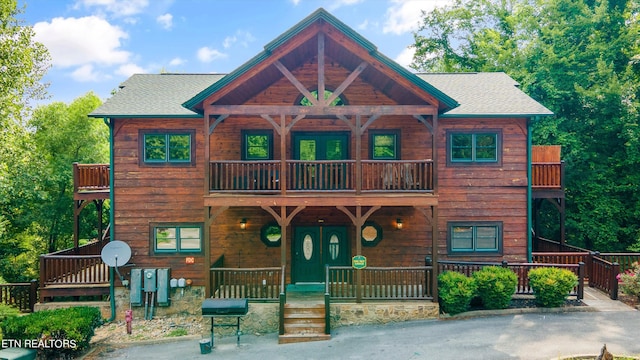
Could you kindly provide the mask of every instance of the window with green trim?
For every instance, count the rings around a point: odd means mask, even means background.
[[[450,255],[460,254],[461,255],[471,255],[500,254],[502,251],[502,222],[448,222],[448,250]]]
[[[198,224],[157,224],[152,227],[152,239],[154,252],[157,254],[162,253],[200,253],[202,250],[202,233],[203,235],[202,225]]]
[[[242,136],[242,147],[243,151],[242,156],[242,160],[271,160],[273,157],[273,135],[272,131],[243,131]]]
[[[399,136],[397,132],[370,132],[370,139],[371,159],[390,160],[400,159],[399,148]]]
[[[168,164],[191,164],[194,159],[194,155],[192,141],[194,135],[194,131],[178,131],[169,133],[154,131],[147,131],[140,134],[142,140],[141,145],[142,162],[149,165]]]
[[[459,163],[463,164],[498,163],[500,160],[500,133],[497,131],[492,131],[488,132],[448,132],[448,145],[449,153],[448,162],[451,164]]]

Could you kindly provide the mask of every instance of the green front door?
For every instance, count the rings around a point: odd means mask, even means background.
[[[324,264],[335,266],[347,266],[349,263],[349,250],[346,227],[334,226],[299,226],[294,228],[294,239],[292,259],[292,281],[295,283],[324,282]]]

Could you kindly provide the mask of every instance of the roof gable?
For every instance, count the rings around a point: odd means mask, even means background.
[[[197,112],[203,111],[203,102],[240,103],[248,98],[222,99],[245,84],[244,94],[249,93],[249,82],[260,77],[261,81],[254,81],[250,90],[256,92],[262,90],[257,88],[258,83],[265,87],[284,76],[272,65],[278,61],[293,67],[299,66],[302,59],[306,60],[310,57],[309,50],[316,48],[316,35],[320,32],[325,32],[328,43],[327,52],[333,47],[343,49],[339,52],[334,52],[333,57],[341,60],[346,68],[354,71],[363,61],[372,64],[360,75],[369,81],[373,86],[390,92],[387,96],[391,98],[414,100],[423,104],[427,101],[444,109],[455,107],[457,103],[450,97],[384,55],[379,53],[373,44],[323,9],[320,8],[265,46],[263,51],[241,66],[184,103],[183,106]],[[386,85],[392,77],[398,85],[393,89]]]

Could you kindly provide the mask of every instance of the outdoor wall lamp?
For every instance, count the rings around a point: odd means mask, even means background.
[[[246,218],[243,218],[240,222],[240,229],[245,230],[246,228],[247,222]]]
[[[403,228],[403,224],[402,219],[398,218],[397,220],[396,218],[396,227],[399,231],[400,230]]]

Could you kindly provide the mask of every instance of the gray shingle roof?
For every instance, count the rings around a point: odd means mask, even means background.
[[[459,103],[458,106],[444,113],[440,117],[521,117],[554,115],[552,112],[517,88],[518,83],[504,73],[492,73],[417,74],[418,77]],[[98,117],[199,117],[202,116],[186,108],[182,105],[224,77],[224,74],[137,74],[125,81],[118,92],[89,116]]]
[[[459,106],[444,113],[440,117],[500,117],[511,116],[515,117],[546,116],[554,115],[551,111],[527,95],[518,88],[518,83],[502,71],[493,73],[422,73],[417,75],[458,102]]]
[[[225,76],[224,74],[135,74],[120,85],[120,90],[97,109],[89,115],[95,117],[201,117],[196,113],[183,107],[182,104],[196,95],[209,86]]]

